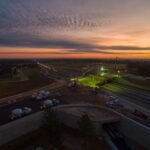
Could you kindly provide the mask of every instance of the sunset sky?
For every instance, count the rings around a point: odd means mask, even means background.
[[[116,56],[120,58],[150,58],[150,0],[0,0],[0,58],[115,58]]]

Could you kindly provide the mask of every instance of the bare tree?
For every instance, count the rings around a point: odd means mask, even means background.
[[[78,126],[81,136],[83,140],[83,148],[86,150],[87,150],[89,143],[93,143],[97,136],[96,133],[95,129],[92,122],[87,114],[84,114],[78,122]]]
[[[49,109],[46,109],[44,113],[44,120],[43,124],[44,122],[43,126],[45,131],[48,136],[50,144],[52,145],[53,149],[61,149],[63,141],[63,128],[61,123],[58,118],[56,114],[53,110]]]

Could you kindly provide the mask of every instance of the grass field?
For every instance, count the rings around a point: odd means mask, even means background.
[[[4,74],[6,75],[1,75],[0,78],[0,82],[10,82],[14,81],[21,80],[21,75],[19,74],[13,75],[13,76],[9,74]]]
[[[71,80],[75,80],[79,82],[80,82],[81,85],[92,87],[98,87],[97,84],[101,82],[106,78],[95,75],[88,75],[88,76],[76,78],[72,78]]]
[[[76,78],[72,78],[71,80],[75,80],[79,82],[82,85],[92,87],[99,87],[98,84],[101,83],[107,79],[110,78],[114,77],[116,79],[112,82],[115,83],[121,83],[119,84],[130,86],[144,90],[148,90],[149,92],[150,88],[150,80],[146,79],[148,80],[140,80],[136,79],[126,78],[116,75],[118,74],[113,74],[111,75],[100,76],[96,75],[89,75]],[[113,86],[114,90],[116,89]],[[110,82],[109,84],[111,84]]]
[[[9,96],[23,92],[28,91],[35,88],[40,88],[38,87],[44,86],[51,83],[52,81],[49,80],[45,77],[41,76],[40,71],[41,70],[37,67],[35,68],[28,68],[23,70],[23,73],[27,76],[28,80],[12,82],[1,82],[0,80],[0,98],[6,97]]]

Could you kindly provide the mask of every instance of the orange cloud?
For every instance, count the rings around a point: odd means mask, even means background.
[[[126,52],[119,50],[107,50],[110,54],[92,53],[84,53],[70,54],[64,53],[64,54],[61,52],[65,52],[65,49],[58,49],[38,48],[10,48],[2,47],[4,48],[0,48],[0,52],[4,51],[3,52],[5,53],[0,53],[0,57],[3,58],[113,58],[117,57],[122,58],[150,58],[150,53],[147,51],[146,50],[141,53],[138,52],[140,51],[135,51],[129,50],[131,51]]]

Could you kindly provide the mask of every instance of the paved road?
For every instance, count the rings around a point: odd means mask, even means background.
[[[111,95],[115,97],[120,100],[124,107],[125,107],[132,110],[137,109],[145,113],[150,116],[150,109],[148,109],[137,104],[132,102],[132,100],[124,96],[114,93],[110,91],[108,91],[109,95]]]
[[[46,65],[42,63],[38,62],[37,63],[38,65],[43,68],[57,72],[57,70],[51,65]]]
[[[11,103],[13,103],[21,100],[25,97],[30,97],[34,92],[42,90],[49,90],[65,86],[66,84],[67,83],[63,80],[57,80],[57,81],[46,86],[40,88],[25,92],[15,95],[0,99],[0,108]]]
[[[18,95],[11,96],[6,98],[0,99],[0,125],[7,123],[10,121],[10,117],[9,117],[12,110],[16,108],[27,107],[25,106],[32,108],[34,113],[35,112],[36,112],[40,110],[40,108],[42,101],[38,101],[34,99],[31,98],[31,96],[33,93],[33,92],[41,90],[54,90],[52,91],[57,90],[55,91],[59,90],[66,85],[66,82],[62,80],[60,80],[56,82],[47,86],[43,87],[42,88],[30,91],[18,94]],[[61,102],[64,103],[64,101]],[[52,97],[54,98],[53,95]]]
[[[6,124],[7,123],[11,121],[10,118],[10,114],[13,109],[19,108],[28,107],[32,108],[33,112],[33,113],[37,112],[41,110],[40,107],[44,100],[37,100],[30,97],[26,98],[23,98],[18,101],[17,102],[12,104],[6,105],[0,108],[0,125]],[[64,100],[59,98],[60,100],[60,104],[66,104],[66,102]],[[56,98],[58,97],[50,96],[52,98]]]
[[[36,101],[30,98],[27,98],[23,99],[13,104],[7,105],[3,107],[0,108],[0,125],[2,125],[9,122],[10,120],[11,122],[10,118],[10,114],[13,109],[24,107],[26,106],[32,108],[33,110],[33,112],[37,112],[40,108],[41,101],[40,103],[40,101]]]
[[[123,98],[128,100],[129,101],[138,105],[147,109],[150,109],[150,93],[147,92],[134,87],[129,86],[116,83],[112,84],[109,84],[104,87],[104,89],[105,89],[112,92],[113,93],[114,93]]]
[[[1,102],[0,109],[0,125],[4,124],[10,121],[9,116],[12,109],[13,111],[13,109],[27,106],[32,108],[34,113],[40,110],[41,101],[38,101],[34,99],[31,99],[31,94],[36,90],[32,91],[31,91],[23,93],[3,99],[4,100],[2,104]],[[110,85],[105,88],[111,92],[109,93],[114,93],[116,97],[117,97],[128,107],[137,108],[141,110],[150,114],[150,110],[148,108],[144,107],[143,106],[145,101],[147,102],[148,100],[143,101],[143,96],[147,98],[149,98],[148,95],[149,93],[142,92],[144,93],[140,94],[142,96],[139,96],[139,93],[142,91],[138,92],[134,89],[123,87],[119,86],[121,85],[117,85],[113,84],[115,85]],[[43,88],[40,88],[40,90],[45,89],[49,90],[54,89],[61,87],[63,87],[66,83],[65,81],[61,80],[57,81],[57,82],[47,86]],[[119,93],[117,92],[112,91],[109,89],[113,89],[114,87],[117,88],[121,88],[121,90],[124,91]],[[18,100],[14,103],[10,104],[9,105],[7,101],[11,99],[16,100]],[[64,101],[62,101],[62,104],[67,103]],[[147,106],[150,104],[146,103],[144,104]],[[39,88],[38,90],[35,91],[39,91]],[[139,104],[143,103],[142,104],[142,105]],[[109,87],[112,86],[111,88]],[[132,98],[133,95],[133,100]]]

